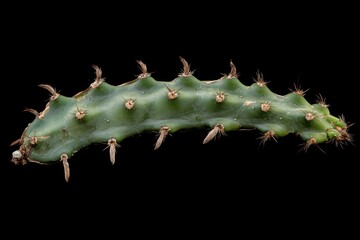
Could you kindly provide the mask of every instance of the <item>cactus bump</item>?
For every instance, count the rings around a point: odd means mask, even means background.
[[[333,142],[341,146],[352,141],[352,136],[348,132],[349,125],[342,116],[336,117],[331,114],[324,98],[319,95],[318,101],[312,104],[307,101],[304,96],[306,92],[297,87],[286,95],[278,95],[270,90],[262,74],[258,72],[252,84],[248,86],[243,84],[238,78],[237,69],[231,60],[229,73],[216,80],[208,81],[201,81],[194,76],[189,64],[184,58],[180,57],[183,68],[176,78],[167,82],[155,80],[148,71],[146,65],[141,61],[137,61],[141,72],[136,79],[116,86],[108,84],[102,76],[102,69],[95,65],[95,80],[88,88],[70,97],[59,94],[52,86],[45,84],[38,85],[50,92],[51,96],[43,111],[39,112],[33,109],[24,109],[35,115],[35,119],[24,130],[21,137],[9,145],[20,147],[12,153],[12,161],[16,164],[23,164],[30,162],[45,164],[63,163],[65,180],[69,182],[70,174],[69,159],[82,149],[95,143],[104,143],[108,151],[110,160],[113,165],[116,161],[116,153],[119,147],[119,143],[128,137],[144,132],[157,131],[157,140],[152,143],[155,151],[165,145],[167,136],[180,130],[197,128],[204,129],[204,138],[199,140],[199,144],[206,144],[224,135],[229,131],[235,131],[241,129],[257,129],[259,133],[260,145],[270,140],[274,141],[289,134],[295,134],[304,142],[301,149],[306,150],[311,146],[329,142]]]

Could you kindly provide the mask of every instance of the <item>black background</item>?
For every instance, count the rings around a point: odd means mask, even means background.
[[[134,8],[99,8],[88,11],[80,7],[67,7],[57,13],[58,6],[37,12],[16,8],[8,9],[14,13],[3,21],[2,44],[2,109],[0,171],[2,198],[12,206],[36,206],[39,210],[43,204],[73,206],[78,203],[145,211],[146,209],[185,212],[190,208],[208,215],[224,212],[237,216],[244,211],[258,213],[270,212],[273,217],[282,209],[284,219],[293,214],[323,217],[352,213],[359,182],[357,134],[358,130],[358,43],[356,18],[350,6],[326,6],[318,7],[307,5],[283,6],[274,11],[264,7],[237,8],[232,5],[197,7],[184,4],[155,10],[140,4]],[[178,56],[184,57],[190,64],[196,77],[201,80],[212,80],[220,78],[222,73],[228,73],[230,59],[236,64],[242,83],[252,85],[256,71],[262,71],[271,91],[286,95],[295,82],[308,90],[305,95],[309,102],[315,102],[317,93],[323,95],[330,105],[330,110],[335,117],[344,114],[347,121],[354,124],[348,131],[354,135],[354,144],[340,148],[332,144],[320,145],[325,154],[315,147],[305,152],[299,151],[301,142],[296,136],[288,136],[260,147],[259,132],[253,131],[227,132],[228,136],[206,145],[201,144],[207,131],[178,132],[169,137],[159,150],[153,151],[156,134],[146,133],[123,140],[118,151],[115,165],[110,164],[108,153],[102,144],[83,149],[70,159],[71,176],[69,184],[64,181],[62,165],[45,166],[34,164],[15,166],[10,162],[11,154],[17,148],[8,146],[20,136],[23,130],[35,117],[23,111],[25,107],[42,111],[49,96],[38,84],[50,84],[66,96],[71,96],[88,87],[94,79],[93,63],[102,68],[106,82],[116,85],[132,80],[140,73],[136,60],[144,61],[154,78],[161,81],[170,81],[176,77],[182,66]]]

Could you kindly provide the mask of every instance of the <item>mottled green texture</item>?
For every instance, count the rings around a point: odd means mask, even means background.
[[[164,126],[170,127],[171,134],[181,129],[203,128],[209,131],[217,124],[223,124],[225,132],[237,130],[241,128],[255,128],[264,134],[274,132],[270,137],[280,137],[290,134],[298,134],[300,138],[309,143],[320,143],[341,138],[346,130],[346,124],[340,119],[331,115],[328,108],[323,104],[309,104],[301,94],[292,93],[282,96],[271,92],[264,82],[256,82],[249,86],[245,86],[234,76],[224,77],[215,81],[201,81],[192,75],[186,76],[180,76],[170,82],[156,81],[152,76],[148,75],[125,84],[114,86],[102,81],[97,87],[88,89],[73,97],[66,97],[61,95],[49,102],[48,109],[41,119],[37,117],[25,130],[21,143],[21,150],[27,160],[43,163],[59,162],[61,154],[66,154],[70,157],[83,148],[95,143],[107,143],[110,138],[115,138],[118,143],[128,137],[147,131],[158,131]],[[223,102],[216,102],[216,95],[224,92],[225,98]],[[134,101],[134,107],[130,109],[125,107],[125,102],[130,99]],[[177,93],[176,99],[169,99],[168,95],[169,89]],[[79,119],[75,117],[76,112],[85,110],[85,116]],[[30,144],[31,137],[36,137],[36,144]],[[268,109],[261,109],[261,104],[268,105]],[[314,117],[310,120],[305,118],[307,114]],[[199,139],[200,145],[203,139]]]

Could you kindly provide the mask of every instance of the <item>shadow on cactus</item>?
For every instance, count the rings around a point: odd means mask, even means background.
[[[23,164],[30,162],[46,164],[62,162],[64,166],[65,180],[69,182],[70,172],[68,160],[78,151],[92,144],[99,143],[107,143],[111,164],[115,163],[117,149],[121,141],[128,137],[147,131],[158,131],[158,137],[154,144],[155,150],[162,146],[168,135],[182,129],[199,128],[208,128],[208,132],[204,133],[203,145],[231,131],[242,129],[256,129],[261,133],[260,144],[294,133],[304,141],[301,150],[306,150],[311,146],[326,142],[333,142],[341,146],[352,142],[352,137],[348,132],[349,125],[344,118],[331,115],[323,97],[319,96],[317,103],[311,104],[304,98],[305,92],[298,87],[284,96],[273,93],[267,86],[262,74],[258,73],[254,83],[249,86],[242,84],[239,80],[235,65],[230,61],[230,73],[216,80],[210,81],[201,81],[194,77],[189,65],[186,60],[180,57],[183,67],[182,72],[173,80],[169,82],[156,81],[147,70],[147,66],[143,62],[138,61],[141,72],[135,80],[116,86],[106,83],[102,77],[102,72],[99,67],[94,66],[96,77],[94,82],[85,90],[78,93],[72,97],[61,96],[51,85],[42,84],[39,86],[51,92],[50,100],[41,113],[33,109],[24,109],[36,116],[35,120],[26,127],[20,139],[14,141],[11,145],[20,145],[19,149],[13,152],[12,161],[16,164]]]

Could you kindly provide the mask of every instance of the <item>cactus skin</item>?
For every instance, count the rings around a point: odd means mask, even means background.
[[[330,114],[329,110],[322,97],[316,104],[309,104],[304,97],[304,91],[297,89],[283,96],[271,92],[261,74],[258,73],[254,83],[249,86],[244,85],[239,81],[234,63],[230,62],[231,70],[229,74],[217,80],[211,81],[201,81],[192,75],[188,64],[184,59],[180,58],[184,66],[183,71],[171,82],[156,81],[147,71],[146,65],[138,60],[142,72],[135,80],[116,86],[106,83],[102,77],[101,69],[95,66],[96,78],[89,88],[70,98],[59,94],[49,85],[40,85],[52,94],[50,100],[43,111],[39,113],[32,109],[25,109],[36,115],[35,120],[27,126],[19,140],[15,141],[11,145],[19,144],[20,148],[13,153],[13,163],[19,163],[34,162],[48,164],[63,161],[66,181],[70,173],[68,161],[76,152],[94,143],[104,143],[109,149],[110,160],[114,165],[115,159],[115,154],[120,142],[126,138],[147,131],[158,131],[158,139],[154,145],[155,150],[161,146],[169,133],[173,133],[181,129],[203,128],[208,131],[203,140],[204,144],[227,132],[245,128],[258,129],[262,134],[261,143],[291,134],[297,134],[304,142],[303,149],[306,150],[312,145],[330,141],[340,144],[351,142],[352,138],[348,131],[348,126],[342,117],[336,117]]]

